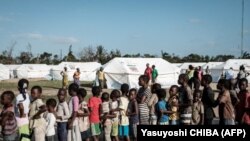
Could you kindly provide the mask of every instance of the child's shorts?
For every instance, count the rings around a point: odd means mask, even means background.
[[[101,133],[100,127],[100,123],[91,123],[91,135],[94,136],[102,134]]]
[[[85,131],[81,132],[81,136],[82,140],[86,140],[86,139],[91,137],[91,132],[90,128]]]
[[[119,136],[129,136],[129,125],[121,126],[123,125],[119,126]]]
[[[129,130],[130,134],[133,138],[137,138],[137,125],[139,125],[139,123],[131,123],[129,126]]]
[[[111,136],[118,136],[118,121],[113,121],[112,126],[111,132]]]

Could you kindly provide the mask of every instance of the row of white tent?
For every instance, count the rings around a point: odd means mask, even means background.
[[[62,80],[62,76],[60,74],[64,67],[68,68],[69,81],[73,81],[73,74],[76,70],[76,68],[79,68],[81,72],[81,81],[96,81],[96,72],[100,67],[104,68],[105,75],[107,82],[107,88],[119,88],[122,83],[128,83],[132,87],[138,88],[138,77],[143,74],[147,63],[151,65],[155,65],[158,71],[159,75],[157,81],[159,83],[164,87],[168,87],[172,85],[177,83],[178,75],[185,72],[189,65],[193,65],[195,67],[201,66],[204,71],[208,65],[211,72],[213,78],[213,82],[217,82],[222,74],[223,73],[232,67],[237,75],[240,65],[245,65],[246,70],[250,72],[250,59],[231,59],[225,62],[192,63],[188,62],[184,63],[170,63],[160,58],[115,58],[103,65],[96,62],[63,62],[58,65],[34,64],[10,65],[6,65],[0,64],[0,80],[3,80],[15,78],[45,78],[49,80]]]

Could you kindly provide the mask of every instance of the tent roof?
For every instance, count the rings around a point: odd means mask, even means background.
[[[59,65],[52,68],[54,70],[61,70],[59,71],[63,70],[64,67],[67,67],[69,71],[70,70],[76,70],[76,68],[79,68],[81,72],[86,71],[93,71],[102,66],[100,65],[102,64],[95,62],[61,62]]]
[[[233,70],[239,70],[239,67],[242,65],[244,65],[246,70],[250,70],[250,59],[230,59],[228,60],[224,63],[213,68],[216,69],[230,69],[232,66]]]
[[[206,69],[208,65],[209,69],[211,69],[219,65],[221,65],[225,62],[209,62],[203,66],[203,69]]]
[[[23,64],[19,67],[15,69],[18,70],[39,70],[39,71],[43,70],[47,70],[51,69],[47,66],[49,65],[43,64]]]
[[[171,64],[165,60],[161,58],[118,58],[118,57],[113,59],[106,64],[104,66],[104,72],[108,73],[112,73],[123,74],[121,73],[128,74],[144,74],[144,71],[146,67],[146,65],[148,62],[150,66],[155,65],[157,70],[159,74],[165,74],[179,72],[179,69],[175,66]]]
[[[205,62],[187,62],[183,63],[180,67],[182,69],[188,69],[189,65],[191,65],[195,67],[201,66],[202,67],[207,63]]]
[[[8,70],[9,72],[9,68],[2,64],[0,64],[0,69],[3,70]]]

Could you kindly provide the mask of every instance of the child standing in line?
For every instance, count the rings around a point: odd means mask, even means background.
[[[179,91],[179,87],[177,85],[172,85],[170,88],[169,92],[170,96],[170,97],[168,101],[170,108],[173,113],[172,114],[171,113],[169,117],[170,123],[170,125],[178,125],[179,123],[179,107],[178,105],[179,101],[179,97],[178,95]]]
[[[245,78],[243,78],[239,80],[239,87],[240,91],[238,95],[239,101],[239,102],[236,106],[237,109],[236,114],[236,119],[238,122],[238,124],[245,124],[250,125],[250,93],[247,89],[248,85],[248,80]]]
[[[109,97],[109,94],[105,92],[102,95],[102,113],[103,113],[101,117],[102,117],[104,129],[105,139],[105,141],[111,141],[111,137],[112,123],[112,119],[113,117],[114,119],[115,115],[110,113]]]
[[[77,114],[79,109],[79,100],[77,96],[77,94],[79,87],[76,83],[72,83],[71,85],[70,83],[68,90],[69,94],[71,97],[69,101],[69,111],[71,116],[69,120],[68,121],[68,140],[66,141],[79,141],[83,140],[81,138],[80,129],[79,127]]]
[[[56,122],[56,118],[54,114],[55,112],[55,108],[57,104],[56,100],[54,99],[48,99],[46,102],[46,104],[48,112],[46,112],[44,116],[46,120],[46,141],[57,141],[56,137],[55,126]]]
[[[15,120],[14,109],[12,102],[14,100],[15,96],[13,92],[11,91],[6,91],[2,93],[1,98],[1,104],[3,104],[3,109],[0,116],[0,121],[2,129],[3,140],[6,141],[17,141],[19,137],[17,130],[18,130],[16,118]]]
[[[154,83],[152,86],[152,87],[151,91],[152,95],[148,103],[148,106],[150,110],[150,117],[149,121],[150,120],[149,124],[152,125],[157,125],[157,116],[155,112],[155,106],[158,101],[158,96],[157,98],[156,90],[161,89],[161,85],[158,83]]]
[[[187,74],[180,74],[179,76],[178,83],[181,85],[179,95],[179,101],[180,115],[181,119],[180,121],[182,125],[190,125],[191,123],[192,116],[192,112],[193,96],[192,91],[188,84],[189,80],[189,78]]]
[[[41,98],[42,92],[42,88],[39,86],[33,86],[31,90],[31,96],[32,100],[30,106],[29,119],[30,117],[30,127],[32,134],[32,140],[35,141],[45,141],[46,127],[46,122],[44,118],[43,117],[44,112],[46,112],[46,106],[43,102]]]
[[[129,101],[130,99],[128,107],[127,114],[129,118],[129,128],[130,134],[133,140],[136,141],[137,141],[137,125],[139,125],[139,117],[138,104],[136,100],[136,98],[137,90],[135,89],[130,89],[129,94]]]
[[[67,123],[70,116],[68,103],[67,103],[65,99],[67,94],[67,91],[64,89],[59,89],[57,96],[58,98],[59,103],[58,104],[56,110],[57,126],[57,131],[58,141],[67,141]]]
[[[18,89],[20,93],[16,96],[15,105],[15,114],[17,121],[18,127],[19,129],[20,141],[29,141],[30,136],[29,127],[29,120],[28,116],[30,103],[30,98],[28,92],[29,81],[25,79],[20,79],[18,82]]]
[[[94,141],[98,141],[99,139],[99,135],[101,134],[100,125],[100,117],[102,109],[101,103],[102,103],[101,99],[99,97],[101,92],[101,88],[97,86],[93,86],[95,87],[92,87],[92,91],[93,97],[90,98],[88,104],[89,109],[90,113],[89,120],[90,118],[91,130],[91,134],[94,140]]]
[[[195,90],[194,93],[194,101],[193,106],[192,121],[192,125],[203,125],[204,123],[204,108],[203,104],[201,100],[201,96],[202,94],[200,90]]]
[[[85,141],[89,141],[90,137],[91,137],[91,133],[89,119],[89,112],[87,104],[88,103],[84,101],[84,100],[87,94],[87,92],[84,88],[80,88],[77,93],[78,98],[80,103],[78,112],[79,124],[81,135],[82,140]]]
[[[120,115],[119,128],[119,136],[124,138],[126,141],[130,141],[129,132],[129,119],[126,113],[127,113],[128,106],[129,102],[128,96],[129,90],[129,85],[125,83],[121,85],[121,89],[122,95],[120,98],[119,107],[118,106]]]
[[[158,119],[157,122],[158,120],[158,125],[169,125],[169,118],[168,114],[172,114],[173,113],[172,111],[168,111],[168,104],[165,100],[166,96],[166,91],[163,89],[158,89],[156,93],[157,93],[158,99],[158,101],[156,105],[156,111]]]
[[[118,106],[119,108],[118,99],[117,101],[118,97],[119,99],[120,91],[116,89],[112,91],[110,97],[112,101],[110,103],[111,114],[114,114],[115,116],[112,120],[112,124],[111,135],[114,141],[119,141],[118,134],[119,117],[119,115]]]

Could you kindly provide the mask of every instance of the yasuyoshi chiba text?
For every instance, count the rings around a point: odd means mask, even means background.
[[[194,136],[202,137],[212,137],[210,136],[217,137],[215,136],[223,138],[226,137],[235,136],[245,138],[246,134],[246,133],[245,129],[223,129],[219,130],[215,129],[180,129],[176,130],[162,131],[154,131],[146,129],[141,129],[142,135],[142,136],[147,137],[160,137],[164,138],[177,136],[176,137]]]

